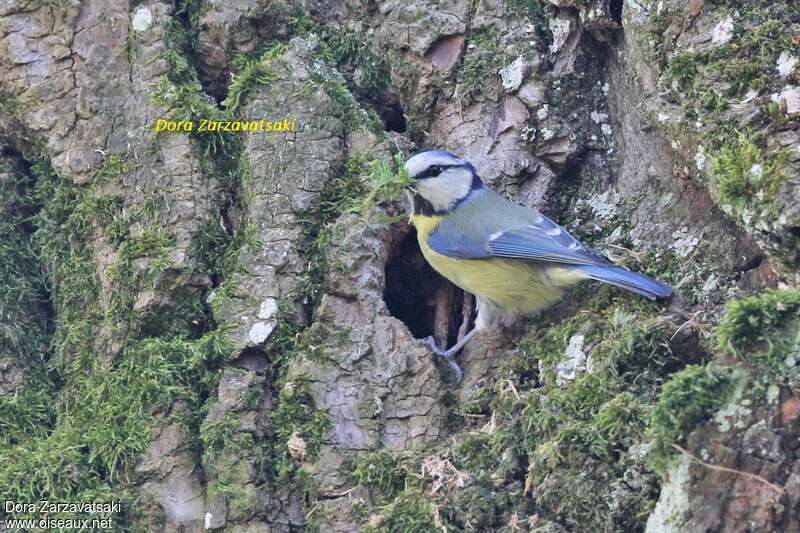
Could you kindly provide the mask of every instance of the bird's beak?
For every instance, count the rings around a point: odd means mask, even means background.
[[[414,197],[417,193],[416,189],[415,189],[410,186],[406,187],[405,193],[409,202],[411,206],[411,208],[413,211]]]

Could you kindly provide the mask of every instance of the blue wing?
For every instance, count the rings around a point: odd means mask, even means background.
[[[510,230],[491,236],[487,244],[490,256],[533,260],[578,265],[605,265],[610,264],[606,259],[594,253],[573,237],[564,228],[543,216],[539,223]]]
[[[627,270],[621,267],[609,264],[604,266],[578,266],[573,269],[581,272],[591,279],[611,284],[631,291],[644,296],[650,299],[663,298],[667,298],[671,296],[672,290],[669,286],[648,277],[648,276]]]
[[[503,258],[555,263],[582,273],[588,277],[627,289],[652,299],[669,297],[672,291],[669,287],[648,277],[614,265],[610,261],[594,252],[572,236],[562,227],[541,214],[509,202],[489,189],[471,202],[465,203],[444,219],[429,237],[427,243],[435,252],[449,257],[465,259]]]
[[[474,259],[494,257],[561,263],[573,265],[601,265],[610,264],[606,259],[594,253],[571,235],[561,226],[539,213],[510,202],[488,189],[484,189],[447,216],[429,236],[428,245],[437,253],[455,258]]]

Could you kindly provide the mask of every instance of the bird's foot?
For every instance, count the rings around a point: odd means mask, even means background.
[[[448,350],[441,350],[433,336],[426,337],[426,343],[433,353],[444,358],[455,373],[456,379],[456,383],[460,383],[463,373],[459,366],[456,362],[455,359],[458,349],[453,349],[461,347],[457,346]]]
[[[437,355],[443,356],[447,352],[439,348],[438,344],[434,337],[435,336],[430,336],[425,339],[426,345]]]

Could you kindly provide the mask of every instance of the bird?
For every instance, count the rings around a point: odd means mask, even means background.
[[[473,328],[450,348],[440,348],[432,335],[425,341],[434,353],[445,358],[455,373],[458,383],[463,374],[455,359],[456,355],[477,333],[490,327],[504,314],[529,315],[547,308],[560,300],[567,288],[587,279],[604,282],[633,292],[653,300],[670,298],[672,291],[670,287],[645,275],[617,266],[569,234],[566,229],[537,211],[512,202],[485,185],[471,163],[444,150],[429,150],[417,154],[405,161],[404,168],[410,179],[405,191],[410,203],[410,221],[416,230],[418,243],[425,260],[441,275],[476,298],[477,314]]]

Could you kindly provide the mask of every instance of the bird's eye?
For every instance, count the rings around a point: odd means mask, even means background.
[[[431,177],[435,177],[439,175],[442,171],[441,167],[436,165],[429,168],[427,173],[426,174]]]

